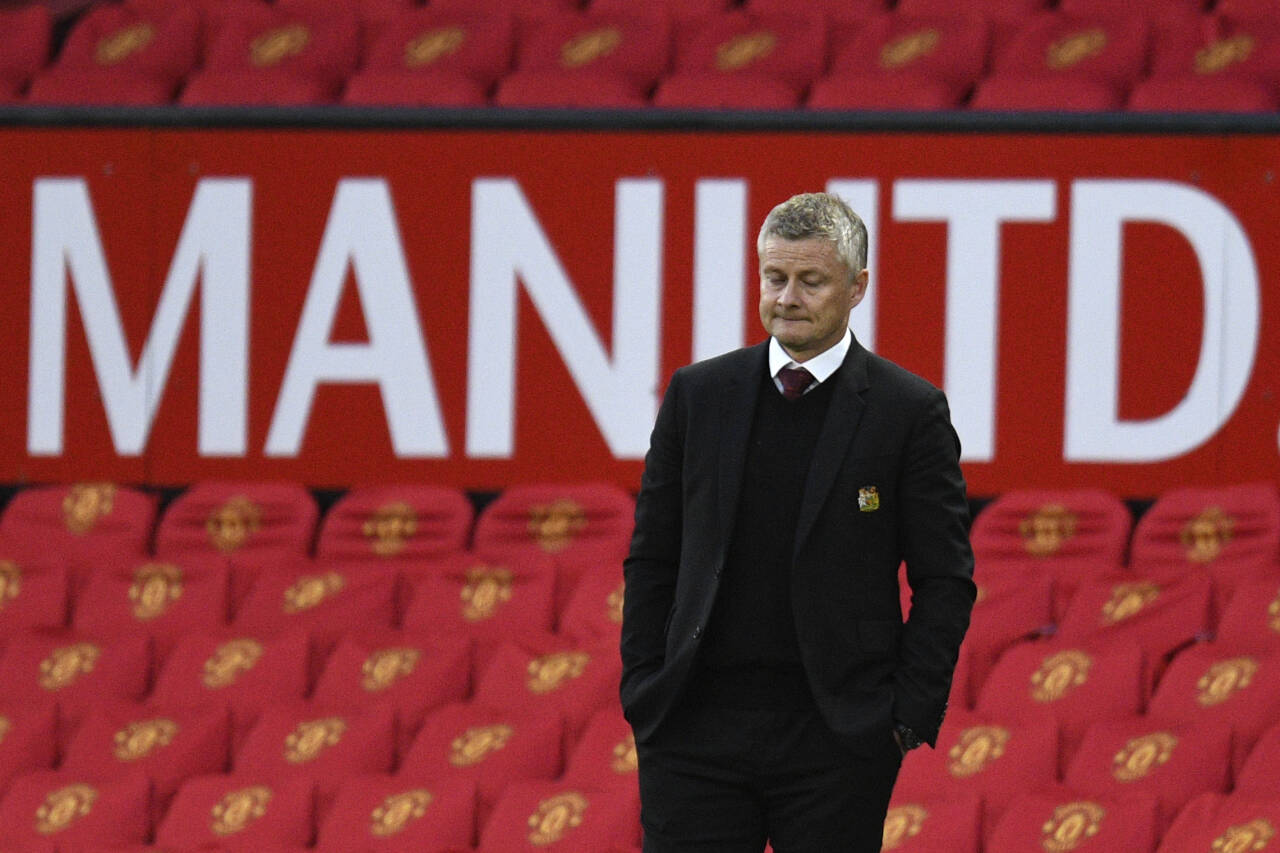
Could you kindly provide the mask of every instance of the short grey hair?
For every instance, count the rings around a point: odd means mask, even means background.
[[[835,245],[837,256],[848,266],[851,278],[867,267],[868,236],[865,224],[849,205],[836,195],[825,192],[798,194],[774,207],[767,216],[760,230],[757,241],[757,251],[762,255],[767,237],[774,236],[789,240],[820,238],[829,240]]]

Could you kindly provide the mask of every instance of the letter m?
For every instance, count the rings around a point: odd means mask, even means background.
[[[27,452],[38,456],[62,454],[64,442],[68,281],[76,298],[114,446],[123,457],[143,454],[198,280],[201,284],[198,448],[202,455],[244,455],[246,442],[246,415],[251,182],[246,179],[206,179],[198,183],[137,366],[132,362],[86,182],[79,178],[40,178],[34,184],[28,420]]]

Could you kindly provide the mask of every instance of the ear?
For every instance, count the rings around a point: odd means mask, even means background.
[[[868,269],[864,268],[854,278],[852,299],[850,307],[856,307],[862,300],[866,293],[869,281],[869,273]]]

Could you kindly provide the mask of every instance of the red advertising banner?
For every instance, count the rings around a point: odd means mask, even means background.
[[[755,233],[769,208],[795,192],[827,188],[844,195],[869,223],[871,295],[852,316],[860,340],[946,389],[963,443],[971,493],[986,496],[1015,487],[1092,486],[1148,497],[1172,486],[1280,478],[1280,241],[1279,138],[1263,135],[733,132],[429,131],[206,129],[7,129],[0,130],[5,227],[0,230],[0,306],[8,331],[0,337],[0,384],[11,413],[0,422],[0,482],[99,479],[172,486],[209,478],[293,479],[315,487],[426,480],[486,491],[519,481],[610,480],[635,489],[660,393],[676,367],[764,337],[756,316]]]

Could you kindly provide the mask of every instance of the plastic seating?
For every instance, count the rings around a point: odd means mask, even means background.
[[[235,851],[277,850],[283,847],[305,848],[312,839],[314,816],[314,784],[303,777],[268,780],[257,776],[239,773],[193,777],[183,784],[156,831],[156,846],[183,849],[217,849],[229,843]]]
[[[630,85],[638,98],[643,100],[661,75],[667,71],[671,58],[672,35],[670,26],[666,19],[634,15],[596,13],[548,18],[528,28],[521,40],[517,55],[516,72],[561,72],[571,79],[573,74],[582,74],[598,80],[602,76],[618,78]]]
[[[434,6],[442,10],[477,9],[488,12],[511,15],[523,23],[535,22],[551,17],[573,14],[579,4],[574,0],[432,0]]]
[[[1004,49],[996,53],[992,69],[996,75],[1042,76],[1057,81],[1055,85],[1068,85],[1071,78],[1084,78],[1106,83],[1126,91],[1142,75],[1148,59],[1149,27],[1142,18],[1074,17],[1063,15],[1040,16],[1027,23]]]
[[[100,4],[92,8],[75,23],[50,73],[71,74],[78,72],[81,78],[96,74],[112,74],[125,71],[163,83],[171,90],[198,65],[200,53],[200,18],[195,9],[178,4],[162,9],[142,9],[122,4]]]
[[[365,71],[357,74],[349,80],[342,96],[342,103],[354,106],[428,106],[441,108],[484,106],[488,104],[487,87],[470,77],[450,72],[423,74],[395,71]]]
[[[980,687],[1002,653],[1015,644],[1039,636],[1052,627],[1053,618],[1052,585],[1049,576],[1024,570],[1006,571],[995,569],[988,571],[986,566],[980,564],[974,574],[979,593],[972,612],[965,644],[969,653],[971,668],[969,675],[972,687]],[[910,595],[904,577],[900,581],[903,597]]]
[[[1280,578],[1255,581],[1238,585],[1220,618],[1214,644],[1216,648],[1234,650],[1242,652],[1280,652]]]
[[[1280,826],[1280,799],[1273,790],[1267,795],[1225,795],[1208,793],[1196,798],[1183,809],[1157,848],[1158,853],[1197,853],[1201,851],[1264,850]]]
[[[50,557],[27,556],[25,552],[37,550],[29,544],[24,548],[16,549],[0,546],[0,650],[7,638],[18,636],[27,631],[42,629],[55,630],[64,628],[67,623],[70,580],[66,565],[59,559]]]
[[[57,715],[55,702],[50,698],[14,697],[7,694],[0,701],[0,728],[6,732],[0,743],[0,799],[2,799],[12,780],[35,771],[53,768],[58,756],[56,737]]]
[[[874,17],[887,11],[887,3],[883,0],[811,0],[804,6],[805,12],[822,15],[829,23],[859,25]],[[786,14],[796,14],[798,10],[794,3],[789,3],[785,0],[747,0],[745,7],[749,13],[763,15]]]
[[[993,76],[980,81],[969,102],[969,109],[987,111],[1008,111],[1081,112],[1117,111],[1124,107],[1124,92],[1109,84],[1085,79],[1063,81],[1051,81],[1039,76],[1028,77],[1016,76]]]
[[[114,72],[57,72],[39,76],[32,82],[26,98],[27,103],[43,105],[84,105],[151,106],[171,103],[173,96],[173,86],[153,78],[126,71]]]
[[[1048,4],[1043,0],[981,0],[966,4],[963,14],[991,19],[1025,20],[1045,12]],[[954,15],[957,11],[955,5],[944,0],[898,0],[895,10],[898,14],[921,15]]]
[[[586,5],[588,10],[593,13],[625,14],[648,13],[656,17],[667,18],[677,23],[694,22],[725,13],[734,5],[731,0],[659,0],[639,6],[632,0],[591,0]]]
[[[805,103],[809,109],[832,110],[948,110],[960,108],[967,93],[966,89],[946,79],[922,74],[897,74],[892,76],[845,73],[823,76],[813,83]]]
[[[494,105],[504,107],[561,107],[614,109],[641,108],[648,105],[647,95],[639,90],[625,78],[619,75],[549,70],[516,72],[501,80],[493,96]]]
[[[461,554],[437,564],[417,581],[403,620],[405,629],[436,635],[456,636],[495,642],[531,634],[547,634],[554,628],[556,575],[554,567],[526,558],[492,561],[482,560],[471,554]]]
[[[824,69],[826,30],[821,18],[727,13],[702,20],[678,33],[674,71],[681,75],[727,76],[758,75],[772,78],[792,89],[797,100],[808,86]]]
[[[1132,111],[1269,113],[1280,109],[1280,101],[1269,88],[1258,81],[1220,77],[1179,77],[1150,79],[1138,83],[1130,93],[1128,109]]]
[[[619,642],[620,636],[625,587],[620,570],[592,572],[584,576],[572,594],[558,621],[557,629],[560,634],[582,643],[605,642]]]
[[[1274,6],[1266,0],[1218,0],[1214,8],[1220,14],[1247,20],[1274,20]]]
[[[0,805],[0,827],[4,828],[3,842],[21,851],[50,851],[76,844],[140,844],[147,841],[150,831],[150,783],[146,776],[139,773],[107,782],[58,771],[41,771],[15,779]]]
[[[286,9],[296,9],[324,15],[336,12],[355,17],[366,31],[375,31],[384,24],[402,12],[416,8],[416,0],[335,0],[277,0],[277,6]]]
[[[0,92],[15,100],[26,84],[48,62],[52,41],[52,18],[45,4],[29,4],[21,8],[0,10]]]
[[[637,753],[633,733],[618,706],[600,709],[590,719],[580,739],[569,755],[566,768],[561,780],[564,784],[586,790],[637,790]]]
[[[326,512],[318,537],[316,549],[318,558],[397,565],[461,551],[469,538],[475,510],[461,490],[438,486],[406,484],[352,488]]]
[[[886,817],[882,849],[902,853],[978,853],[980,846],[981,801],[975,796],[962,796],[951,799],[924,798],[914,799],[894,794]]]
[[[419,853],[444,853],[449,850],[469,850],[475,834],[475,785],[465,781],[443,783],[428,779],[416,779],[387,775],[362,775],[349,778],[342,783],[334,803],[320,825],[317,848],[320,853],[346,853],[357,850],[412,851]]]
[[[871,19],[853,33],[849,39],[833,46],[830,70],[832,74],[855,73],[883,79],[886,83],[903,75],[925,76],[950,82],[960,89],[970,86],[981,76],[987,63],[990,41],[989,26],[981,20],[954,16],[918,17],[885,14]]]
[[[1280,765],[1280,722],[1267,730],[1253,747],[1235,779],[1234,789],[1237,793],[1264,796],[1274,793],[1276,768]]]
[[[987,849],[1011,852],[1086,849],[1148,853],[1154,851],[1159,834],[1154,801],[1137,796],[1108,796],[1090,791],[1087,795],[1063,790],[1055,793],[1023,794],[1015,799],[991,833]]]
[[[624,850],[635,846],[639,840],[639,790],[599,792],[580,790],[558,782],[515,782],[507,788],[482,829],[478,850],[482,853],[534,853],[558,846],[568,849],[600,851]]]
[[[799,105],[799,95],[791,85],[773,77],[746,73],[733,74],[688,72],[673,74],[660,82],[652,98],[653,106],[671,109],[768,110],[796,109]]]
[[[1151,70],[1152,79],[1169,79],[1194,78],[1206,80],[1251,80],[1269,87],[1273,91],[1280,78],[1280,28],[1271,12],[1261,18],[1238,17],[1229,13],[1216,15],[1195,25],[1172,27],[1160,32],[1153,48]]]

